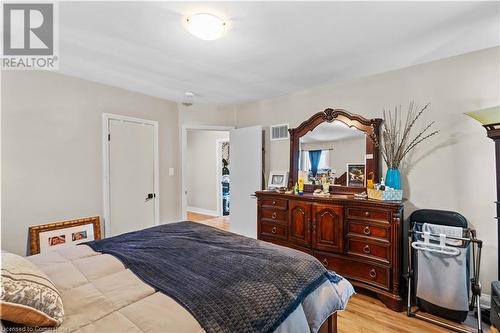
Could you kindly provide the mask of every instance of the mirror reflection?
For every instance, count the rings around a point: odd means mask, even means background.
[[[305,183],[319,185],[323,177],[328,177],[331,183],[340,186],[354,186],[363,187],[366,179],[365,170],[366,138],[365,132],[348,126],[340,121],[329,122],[322,123],[299,139],[299,170],[303,171],[308,175]]]

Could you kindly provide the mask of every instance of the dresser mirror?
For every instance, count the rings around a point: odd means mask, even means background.
[[[367,119],[361,116],[353,114],[341,109],[328,109],[317,113],[296,128],[290,130],[290,173],[289,188],[297,182],[299,170],[305,177],[305,192],[311,192],[320,187],[326,176],[330,183],[330,193],[356,193],[365,191],[367,178],[379,179],[379,151],[369,136],[374,134],[378,136],[381,119]]]

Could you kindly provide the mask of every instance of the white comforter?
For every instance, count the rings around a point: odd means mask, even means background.
[[[145,332],[186,333],[205,332],[192,315],[171,298],[145,284],[129,270],[117,259],[110,255],[97,253],[87,246],[82,245],[65,248],[54,252],[27,257],[48,275],[62,294],[65,313],[64,321],[60,328],[64,332],[94,333],[99,332]],[[344,309],[354,290],[350,283],[344,279],[336,285],[327,281],[309,295],[302,303],[277,329],[276,333],[292,333],[317,332],[323,322],[335,311]]]

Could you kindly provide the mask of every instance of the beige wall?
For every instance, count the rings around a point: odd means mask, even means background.
[[[160,219],[162,223],[178,220],[180,215],[180,201],[178,123],[178,111],[175,103],[116,88],[58,74],[41,71],[3,71],[2,76],[2,217],[1,226],[2,248],[22,255],[26,254],[28,226],[62,220],[95,215],[103,216],[102,179],[102,145],[101,141],[102,113],[112,113],[159,121],[160,181]],[[168,177],[168,167],[175,167],[176,176]]]
[[[187,130],[187,140],[186,179],[188,192],[187,201],[188,210],[190,207],[213,212],[217,212],[218,197],[217,186],[219,186],[217,176],[217,164],[216,141],[222,139],[229,139],[229,131]],[[220,165],[222,168],[222,161]]]
[[[115,88],[48,72],[2,72],[2,247],[20,254],[25,254],[28,226],[62,219],[102,214],[101,113],[107,112],[158,120],[160,124],[161,222],[178,220],[180,214],[179,157],[179,140],[182,126],[198,124],[249,126],[259,124],[267,127],[272,124],[289,123],[293,128],[313,114],[328,107],[341,107],[369,118],[382,116],[382,109],[415,100],[421,103],[432,102],[431,110],[425,115],[422,123],[435,120],[441,132],[416,150],[407,161],[403,178],[406,201],[406,217],[417,208],[433,208],[459,211],[467,217],[485,242],[482,270],[483,287],[489,292],[489,282],[497,277],[496,254],[498,245],[494,206],[495,192],[494,145],[479,124],[465,116],[463,112],[500,104],[499,90],[500,48],[494,48],[364,78],[341,84],[321,87],[271,99],[239,105],[220,106],[196,105],[189,107]],[[268,132],[265,136],[266,170],[287,170],[289,163],[289,141],[270,141]],[[176,167],[176,177],[169,177],[165,171],[170,167]]]
[[[198,125],[223,126],[235,126],[236,121],[235,114],[235,109],[231,106],[222,106],[202,104],[194,104],[190,106],[186,106],[182,104],[178,104],[179,114],[179,130],[181,130],[183,126]]]
[[[412,100],[422,103],[431,102],[431,109],[424,116],[419,126],[434,119],[440,133],[419,147],[407,161],[407,165],[404,169],[403,183],[406,199],[406,217],[417,208],[431,208],[458,211],[468,218],[472,225],[477,228],[479,237],[485,241],[481,278],[484,288],[489,291],[490,281],[497,278],[496,256],[498,244],[496,235],[495,208],[493,202],[496,197],[495,184],[494,144],[480,124],[463,115],[464,112],[500,104],[500,54],[500,48],[493,48],[364,78],[345,83],[317,88],[271,99],[236,106],[236,116],[238,128],[258,124],[268,126],[274,124],[289,123],[293,128],[313,114],[328,107],[340,107],[369,118],[382,116],[382,110],[401,104],[405,106]],[[270,141],[266,134],[266,169],[289,169],[289,141]]]
[[[366,141],[365,137],[356,137],[358,138],[353,138],[335,141],[334,149],[331,153],[331,158],[332,164],[336,170],[339,177],[347,171],[347,163],[361,164],[365,164],[366,146]]]

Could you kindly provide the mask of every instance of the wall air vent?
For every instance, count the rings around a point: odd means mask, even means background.
[[[281,124],[277,125],[274,125],[270,126],[270,140],[272,141],[289,139],[289,131],[288,133],[289,125],[287,124]]]

